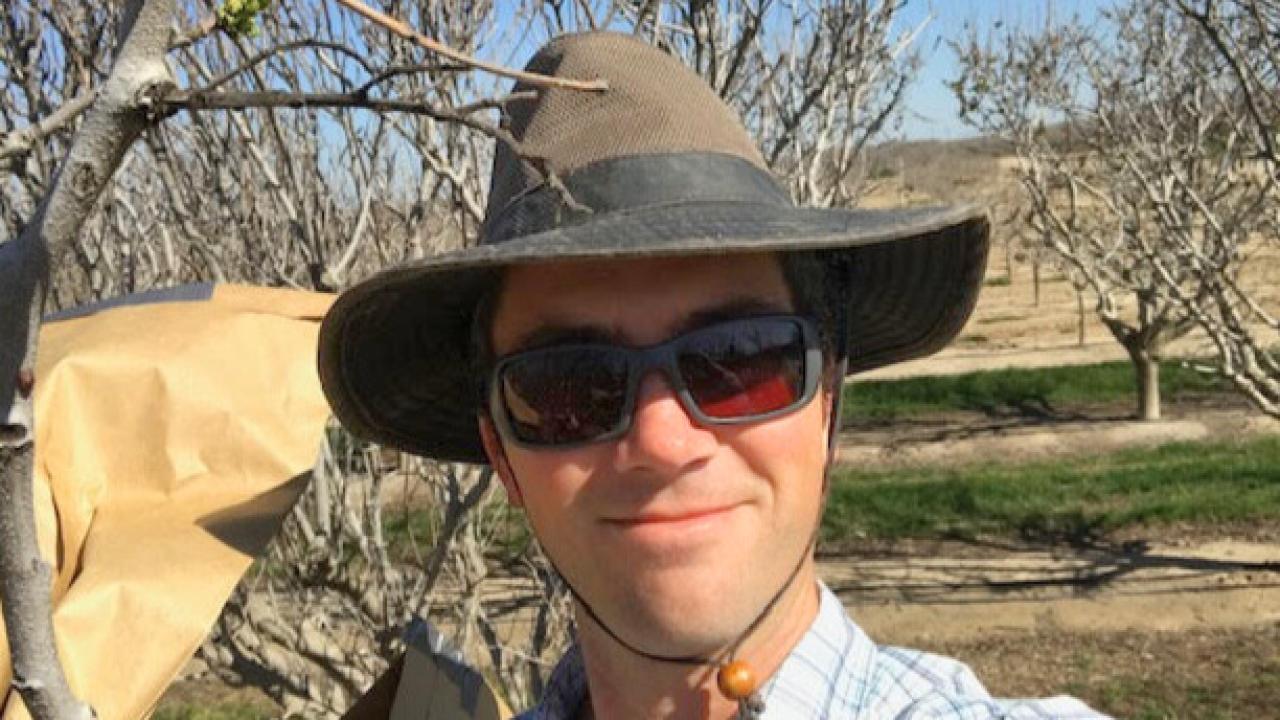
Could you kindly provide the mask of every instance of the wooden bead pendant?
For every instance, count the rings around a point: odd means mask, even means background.
[[[728,699],[736,702],[745,700],[750,697],[757,687],[757,680],[754,672],[750,665],[744,661],[735,660],[720,667],[717,673],[717,684],[722,695]]]

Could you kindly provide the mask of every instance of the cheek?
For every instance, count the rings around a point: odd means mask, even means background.
[[[571,513],[581,501],[592,466],[589,459],[581,457],[582,452],[565,453],[541,451],[533,452],[514,449],[508,455],[511,468],[521,492],[526,511],[535,522],[542,517],[572,517]]]
[[[814,496],[819,495],[826,462],[826,411],[824,401],[819,397],[799,411],[775,420],[746,428],[737,436],[735,444],[739,453],[758,475],[769,479],[778,495],[792,497],[798,494],[807,495],[812,488]]]

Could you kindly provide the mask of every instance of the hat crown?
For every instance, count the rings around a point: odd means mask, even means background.
[[[520,146],[520,154],[503,142],[496,148],[486,217],[492,218],[512,201],[544,184],[544,169],[562,178],[596,162],[633,156],[692,152],[717,153],[738,157],[765,170],[764,159],[734,111],[696,74],[676,58],[628,34],[598,31],[560,36],[542,48],[527,64],[526,71],[576,80],[605,79],[609,89],[600,92],[562,88],[538,89],[536,97],[509,104],[509,129]],[[515,92],[535,90],[527,85],[517,84]]]

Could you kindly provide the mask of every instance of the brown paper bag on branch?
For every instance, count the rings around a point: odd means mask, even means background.
[[[285,290],[203,285],[153,293],[53,319],[41,330],[36,391],[36,495],[40,547],[55,569],[54,620],[61,657],[73,690],[107,720],[141,717],[149,711],[204,638],[239,579],[273,535],[302,490],[317,453],[328,411],[314,367],[318,325],[333,296]],[[29,718],[17,693],[11,690],[7,643],[0,632],[0,720]]]

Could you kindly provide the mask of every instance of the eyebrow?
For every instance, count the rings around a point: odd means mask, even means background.
[[[694,312],[675,328],[672,337],[705,326],[739,318],[770,314],[783,314],[793,312],[791,308],[777,303],[749,297],[743,297],[730,300],[722,304]]]
[[[604,326],[587,324],[553,324],[542,326],[521,337],[509,353],[520,352],[553,345],[579,343],[601,343],[626,345],[625,339],[615,330]],[[674,327],[668,337],[674,337],[698,328],[729,320],[756,315],[786,313],[793,312],[792,308],[778,303],[749,297],[733,298],[719,305],[693,312]]]

